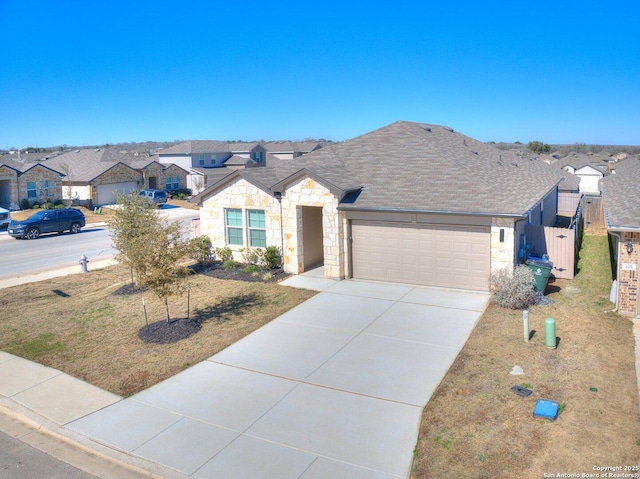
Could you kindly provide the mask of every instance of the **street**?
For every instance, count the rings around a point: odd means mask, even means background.
[[[23,442],[0,431],[0,464],[0,477],[8,479],[30,479],[44,477],[51,479],[61,478],[70,479],[90,479],[95,477],[53,457]]]
[[[9,237],[5,228],[0,231],[0,279],[4,279],[32,274],[73,265],[78,263],[82,255],[86,255],[89,260],[89,266],[93,262],[100,260],[106,260],[116,255],[117,251],[113,248],[109,230],[106,225],[88,225],[78,234],[44,235],[36,240],[19,240]],[[189,237],[191,219],[199,217],[197,211],[180,208],[162,208],[161,214],[171,220],[180,220],[185,238]]]

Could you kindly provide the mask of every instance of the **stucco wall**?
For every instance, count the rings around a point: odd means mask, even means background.
[[[638,275],[640,266],[639,262],[640,254],[640,233],[622,232],[620,235],[620,241],[618,245],[618,310],[621,314],[630,315],[635,315],[640,314],[638,306]],[[633,250],[631,254],[627,252],[626,246],[630,241],[633,246]]]

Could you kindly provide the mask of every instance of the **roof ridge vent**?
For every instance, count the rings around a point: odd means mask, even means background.
[[[432,132],[432,130],[431,126],[424,124],[423,124],[418,125],[423,129],[428,132]]]
[[[453,128],[446,126],[442,126],[443,130],[444,128],[445,130],[450,132],[454,132]]]

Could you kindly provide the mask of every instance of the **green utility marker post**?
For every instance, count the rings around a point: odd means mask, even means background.
[[[546,347],[552,349],[556,349],[556,327],[554,318],[545,318],[545,343]]]

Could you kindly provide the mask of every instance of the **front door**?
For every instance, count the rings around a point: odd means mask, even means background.
[[[154,176],[150,176],[149,179],[149,189],[157,189],[157,178]]]

